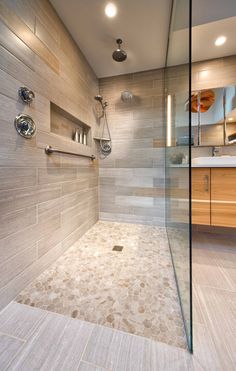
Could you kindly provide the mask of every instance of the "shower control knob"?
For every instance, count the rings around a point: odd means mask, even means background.
[[[15,127],[18,133],[25,138],[28,139],[32,138],[35,135],[36,131],[36,127],[35,123],[31,117],[27,115],[23,114],[19,114],[15,119]]]
[[[35,96],[34,92],[26,87],[20,87],[18,92],[20,97],[21,98],[23,102],[30,104],[33,100],[35,97]]]

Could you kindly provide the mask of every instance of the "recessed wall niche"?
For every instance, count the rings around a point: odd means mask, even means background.
[[[50,113],[51,115],[50,120],[50,124],[51,132],[58,135],[68,139],[69,140],[74,141],[75,132],[77,130],[79,138],[78,137],[78,142],[87,146],[91,146],[91,127],[86,124],[70,114],[58,106],[51,102],[50,105]]]

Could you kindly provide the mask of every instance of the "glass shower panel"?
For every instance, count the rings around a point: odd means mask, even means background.
[[[165,100],[166,144],[166,225],[170,248],[175,272],[182,312],[189,348],[192,352],[192,314],[191,291],[191,171],[191,150],[191,144],[193,140],[193,135],[191,132],[191,117],[189,108],[189,104],[191,96],[191,62],[190,58],[191,38],[191,0],[176,0],[173,5],[168,47],[167,60],[165,71]]]

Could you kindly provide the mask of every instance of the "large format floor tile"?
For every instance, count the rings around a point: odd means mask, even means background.
[[[172,345],[186,348],[186,343],[172,264],[165,229],[156,227],[121,223],[98,222],[71,248],[17,297],[18,302],[38,307],[94,323],[103,325]],[[113,246],[123,246],[123,251],[114,251]]]

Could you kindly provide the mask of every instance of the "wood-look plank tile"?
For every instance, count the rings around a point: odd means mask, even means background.
[[[55,56],[34,34],[22,21],[13,11],[4,4],[0,2],[0,17],[15,34],[27,45],[41,58],[57,73],[59,74],[60,64]]]
[[[39,186],[23,188],[17,190],[17,192],[14,190],[10,190],[0,191],[0,208],[2,213],[6,213],[11,212],[15,210],[20,209],[38,204],[40,204],[49,200],[53,200],[59,198],[61,195],[61,187],[57,185],[50,186]]]
[[[213,340],[217,352],[224,370],[229,370],[233,369],[236,363],[235,342],[236,320],[235,316],[236,310],[236,293],[224,290],[198,285],[197,288],[197,293],[200,300],[200,304],[206,325]]]
[[[32,8],[28,2],[26,1],[28,0],[17,0],[19,1],[11,0],[2,0],[2,2],[14,11],[31,30],[33,32],[34,32],[35,20],[35,15]]]
[[[198,362],[201,366],[203,370],[207,371],[216,370],[220,371],[223,370],[223,364],[221,364],[220,357],[215,346],[210,334],[206,326],[205,325],[197,324],[195,322],[194,329],[194,353],[193,358],[194,362]]]
[[[35,332],[33,337],[26,343],[22,351],[15,359],[11,365],[9,370],[24,370],[37,369],[51,371],[60,369],[65,370],[78,370],[80,360],[91,333],[93,325],[78,320],[74,320],[67,317],[48,312],[43,321]]]
[[[34,308],[21,304],[15,302],[11,302],[0,314],[0,332],[4,333],[9,335],[20,339],[25,340],[29,339],[33,334],[36,329],[46,316],[46,312],[38,308]]]
[[[161,343],[155,342],[151,342],[150,347],[150,360],[147,364],[150,366],[143,370],[148,370],[152,371],[156,370],[175,371],[189,371],[193,370],[200,371],[204,371],[199,364],[195,369],[194,363],[192,357],[189,352],[179,348],[174,347]]]
[[[149,341],[144,338],[134,336],[104,327],[96,326],[93,331],[82,359],[90,363],[98,365],[106,369],[110,369],[119,371],[128,370],[144,371],[147,360],[149,348]]]
[[[105,370],[105,369],[99,366],[93,365],[89,363],[82,361],[79,366],[78,371],[108,371],[110,370]]]
[[[76,178],[76,169],[70,168],[47,168],[49,169],[43,168],[39,168],[38,171],[38,180],[39,184],[44,184],[57,183],[67,181],[75,180]]]
[[[0,191],[5,190],[14,189],[36,185],[36,169],[34,168],[23,168],[25,167],[18,168],[10,167],[12,168],[0,167]]]
[[[11,300],[17,296],[20,292],[24,288],[35,278],[47,268],[51,264],[62,255],[69,246],[64,247],[60,242],[58,245],[54,246],[44,255],[39,259],[30,265],[19,274],[10,281],[2,288],[0,290],[0,309],[4,308]]]
[[[24,343],[24,342],[18,339],[10,337],[10,336],[3,334],[0,333],[0,369],[4,371],[9,364],[14,358],[21,349]]]
[[[79,49],[64,26],[51,4],[46,0],[36,1],[18,0],[1,0],[0,5],[0,91],[2,134],[0,140],[0,209],[2,210],[0,232],[0,256],[2,276],[2,284],[6,284],[1,289],[0,306],[7,304],[26,284],[59,256],[98,218],[98,194],[97,189],[98,163],[90,164],[88,160],[59,155],[47,156],[44,150],[46,144],[88,154],[96,149],[94,142],[91,148],[74,143],[70,139],[64,140],[50,132],[50,101],[70,114],[91,126],[91,138],[99,128],[93,109],[94,105],[94,97],[98,92],[98,80]],[[32,140],[28,141],[18,135],[14,126],[14,118],[20,112],[28,114],[35,120],[37,127],[37,134]],[[31,105],[23,105],[18,95],[18,86],[27,86],[35,92],[35,98]],[[66,197],[87,189],[92,192],[86,196],[82,202],[80,197]],[[28,264],[33,254],[25,254],[32,245],[36,251],[38,259]],[[84,210],[83,219],[89,222],[81,223],[82,215],[75,215],[79,204]],[[66,215],[70,217],[70,221],[66,219]],[[63,211],[64,218],[60,218]],[[32,215],[29,213],[32,206]],[[62,195],[62,183],[64,186]],[[73,207],[71,211],[66,210]],[[66,186],[67,181],[70,185]]]
[[[205,285],[214,288],[216,288],[228,290],[232,290],[232,286],[223,273],[219,266],[218,266],[214,264],[200,264],[194,263],[193,268],[194,282],[199,285]]]
[[[160,370],[185,371],[195,370],[191,355],[185,350],[166,345],[158,342],[153,342],[148,339],[124,333],[104,327],[96,326],[93,331],[82,359],[92,364],[95,364],[106,369],[117,371],[121,371],[125,370],[130,371],[153,371]],[[198,371],[203,370],[199,365]]]
[[[221,270],[230,284],[232,288],[233,291],[236,292],[236,268],[234,267],[220,267]]]
[[[3,238],[13,233],[21,230],[27,227],[36,223],[36,207],[30,207],[19,210],[17,210],[7,214],[1,214],[0,217],[0,238]]]
[[[18,59],[22,62],[28,67],[32,70],[34,71],[34,67],[35,57],[34,53],[12,32],[10,30],[0,19],[0,44]]]
[[[0,288],[4,286],[16,276],[29,266],[31,264],[36,261],[37,257],[37,255],[36,244],[33,245],[28,247],[14,256],[0,264]]]
[[[2,263],[11,257],[24,250],[26,246],[32,245],[41,239],[46,235],[53,235],[57,229],[61,226],[61,220],[59,214],[55,215],[54,214],[50,217],[45,218],[37,223],[25,228],[24,229],[12,234],[5,238],[0,240],[0,259]]]

